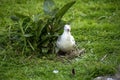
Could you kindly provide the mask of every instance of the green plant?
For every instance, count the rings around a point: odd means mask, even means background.
[[[10,37],[10,43],[12,43],[12,47],[13,46],[17,48],[16,50],[21,49],[18,51],[22,50],[22,54],[25,53],[35,52],[44,53],[55,53],[55,42],[57,38],[59,33],[60,33],[62,28],[66,23],[66,22],[62,20],[62,18],[67,11],[75,2],[76,1],[72,1],[63,6],[61,9],[56,8],[54,2],[51,0],[44,0],[43,11],[44,9],[44,14],[42,15],[35,15],[31,16],[25,15],[19,13],[15,13],[15,15],[13,16],[11,16],[11,18],[14,22],[15,23],[11,26],[10,27],[10,34],[9,39]]]

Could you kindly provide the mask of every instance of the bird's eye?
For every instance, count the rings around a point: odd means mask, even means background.
[[[70,29],[67,29],[67,31],[70,31]]]

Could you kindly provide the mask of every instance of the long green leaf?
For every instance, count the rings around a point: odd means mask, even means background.
[[[40,36],[44,35],[44,30],[48,27],[44,25],[46,24],[46,22],[42,22],[42,20],[39,20],[38,25],[41,25],[39,26],[39,30],[38,33],[39,31],[38,35]],[[40,23],[41,23],[42,24],[40,24]]]
[[[27,41],[32,50],[35,51],[34,47],[33,46],[28,39]]]
[[[55,21],[59,21],[68,10],[73,4],[75,4],[76,1],[72,1],[68,3],[59,10],[56,14],[54,18]]]
[[[25,34],[22,36],[26,37],[30,37],[34,35],[30,34]]]

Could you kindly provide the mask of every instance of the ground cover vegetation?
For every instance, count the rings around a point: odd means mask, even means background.
[[[57,80],[55,79],[62,80],[91,80],[97,76],[108,75],[112,75],[116,73],[118,65],[120,65],[120,4],[120,0],[78,0],[74,1],[70,0],[71,1],[65,0],[54,0],[54,2],[50,2],[47,0],[44,3],[44,0],[1,0],[0,3],[0,79],[3,80]],[[55,41],[58,35],[62,34],[62,28],[65,23],[69,23],[73,27],[71,32],[74,37],[79,48],[85,48],[85,52],[82,56],[72,59],[61,58],[59,61],[54,52],[55,45]],[[53,73],[54,70],[58,70],[58,73]],[[51,5],[53,8],[48,9]],[[72,73],[74,69],[75,73]],[[67,6],[65,9],[65,4]],[[54,26],[54,28],[51,27]]]

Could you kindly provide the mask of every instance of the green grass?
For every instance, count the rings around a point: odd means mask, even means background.
[[[3,80],[57,80],[92,80],[94,77],[104,75],[110,75],[115,73],[116,72],[116,68],[120,63],[120,5],[120,1],[118,0],[75,0],[77,1],[75,5],[71,8],[63,18],[65,20],[73,20],[71,24],[72,28],[72,33],[75,38],[77,45],[81,48],[85,48],[86,51],[85,54],[80,57],[70,60],[72,59],[63,59],[59,60],[53,55],[55,54],[50,54],[46,56],[43,56],[39,58],[36,55],[28,56],[15,55],[19,52],[15,52],[13,47],[10,46],[7,39],[9,35],[9,31],[8,33],[9,27],[14,23],[10,20],[10,16],[14,14],[14,12],[17,12],[22,13],[27,15],[31,15],[40,13],[43,14],[42,7],[43,0],[1,0],[0,3],[0,79]],[[53,0],[55,1],[57,5],[56,6],[60,7],[64,5],[69,0]],[[71,72],[74,67],[76,74],[74,75],[73,76]],[[53,72],[56,68],[59,72],[60,73],[54,74]],[[100,60],[106,55],[108,56],[102,61]]]

